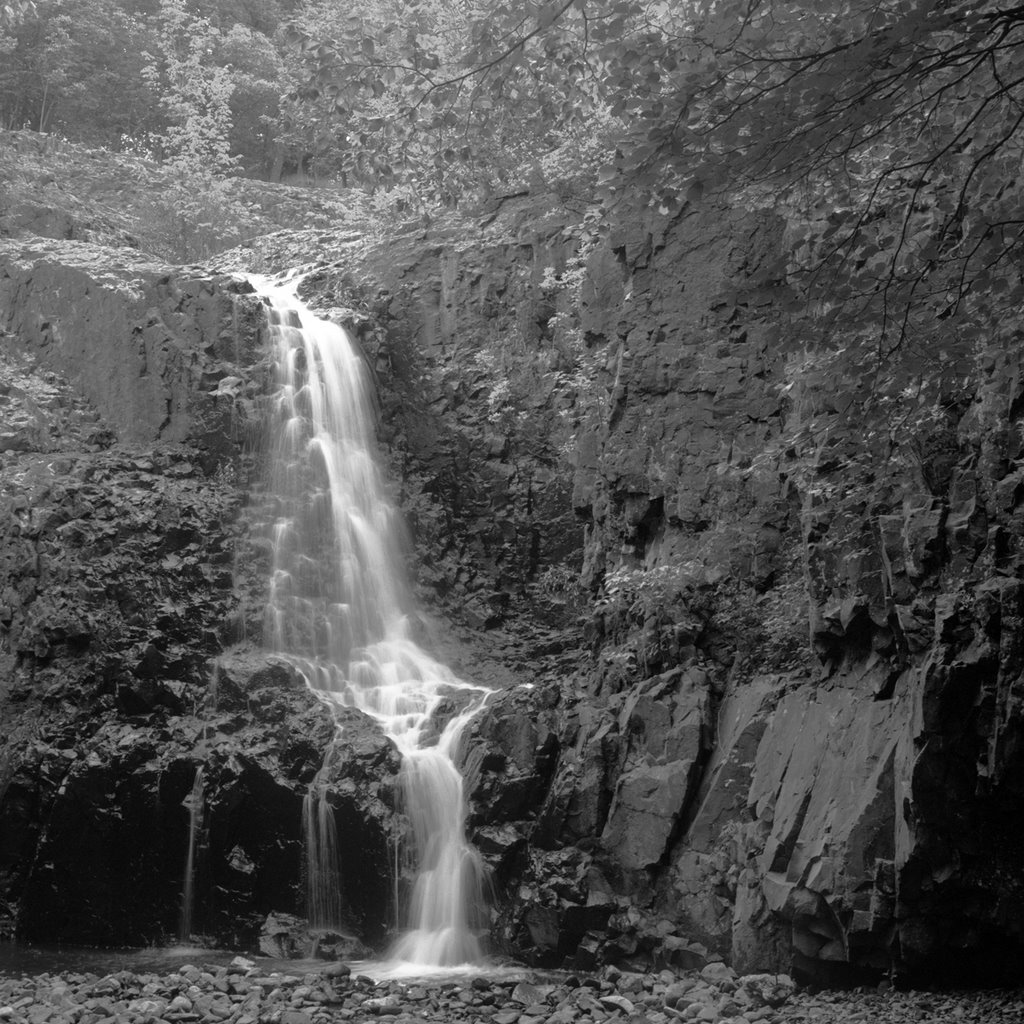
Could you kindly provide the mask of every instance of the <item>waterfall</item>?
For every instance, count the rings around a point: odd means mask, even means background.
[[[356,708],[375,719],[400,752],[402,793],[413,831],[415,883],[402,934],[391,951],[394,958],[422,966],[447,966],[476,961],[481,955],[473,919],[480,911],[482,860],[465,839],[466,801],[462,779],[453,761],[463,729],[487,699],[488,690],[462,681],[415,644],[410,632],[396,512],[387,498],[374,455],[374,407],[363,361],[342,328],[317,318],[295,297],[295,283],[281,285],[260,277],[252,283],[268,300],[277,376],[272,429],[271,490],[274,504],[273,562],[264,634],[275,651],[297,668],[313,691],[331,705]],[[328,795],[319,776],[306,807],[308,903],[315,924],[341,913],[338,856]],[[442,702],[457,707],[439,734],[434,716]]]
[[[196,770],[191,791],[183,803],[189,809],[189,836],[183,880],[182,905],[179,932],[179,940],[184,943],[188,942],[193,930],[194,898],[198,848],[201,844],[201,835],[203,824],[205,796],[204,768],[200,764]]]
[[[307,915],[311,931],[316,935],[343,931],[343,903],[340,886],[340,864],[336,823],[328,797],[327,782],[322,778],[330,768],[329,758],[311,786],[303,801],[303,838],[305,859],[304,870],[307,899]]]

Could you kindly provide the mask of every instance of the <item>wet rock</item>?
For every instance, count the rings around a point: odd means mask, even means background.
[[[268,721],[254,717],[244,728],[211,744],[214,733],[202,720],[160,718],[145,725],[126,728],[114,720],[90,735],[88,756],[78,756],[73,733],[70,750],[54,748],[19,767],[7,795],[10,801],[25,787],[48,813],[45,832],[33,834],[32,818],[13,817],[10,810],[25,804],[6,804],[0,811],[9,841],[34,841],[45,859],[21,893],[26,934],[61,935],[67,941],[141,942],[175,928],[181,909],[181,873],[189,837],[189,796],[199,765],[205,769],[204,801],[208,839],[197,865],[195,921],[210,934],[220,931],[228,940],[256,942],[257,923],[245,917],[262,903],[264,911],[294,899],[287,864],[299,856],[298,816],[304,791],[287,766],[288,743],[280,744],[280,699],[297,722],[307,716],[306,738],[315,735],[322,715],[322,742],[329,742],[331,725],[313,697],[297,691],[288,696],[264,693]],[[206,743],[205,759],[197,763],[194,752]],[[82,867],[96,857],[83,886]],[[39,786],[60,765],[52,785]],[[131,858],[130,872],[120,858]]]
[[[308,931],[308,925],[305,920],[289,914],[273,913],[266,918],[260,930],[259,946],[260,952],[266,956],[282,959],[287,959],[302,956],[311,947],[313,940]]]

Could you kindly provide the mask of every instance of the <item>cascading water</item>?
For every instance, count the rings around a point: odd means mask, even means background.
[[[356,708],[374,718],[401,753],[404,803],[412,823],[417,872],[405,933],[395,944],[391,956],[421,967],[449,966],[478,961],[480,950],[473,919],[480,907],[482,870],[479,855],[465,840],[466,802],[462,779],[452,760],[464,727],[483,704],[489,691],[462,681],[419,647],[410,636],[394,509],[386,498],[373,453],[374,410],[362,360],[342,328],[315,317],[295,296],[295,285],[254,278],[254,287],[267,298],[278,375],[270,488],[276,504],[272,572],[265,633],[274,650],[294,665],[321,699],[336,706]],[[329,929],[340,912],[336,840],[325,790],[318,777],[306,806],[308,900],[314,925]],[[462,705],[438,734],[434,717],[442,701],[458,696]]]

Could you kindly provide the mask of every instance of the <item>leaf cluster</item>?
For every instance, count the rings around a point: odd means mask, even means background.
[[[35,4],[30,0],[17,0],[0,5],[0,30],[12,28],[31,15],[35,14]]]

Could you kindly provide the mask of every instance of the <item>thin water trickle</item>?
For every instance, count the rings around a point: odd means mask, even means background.
[[[406,930],[390,952],[393,958],[421,967],[444,967],[478,961],[481,955],[475,920],[481,912],[482,862],[465,837],[466,805],[463,781],[453,761],[464,728],[483,705],[489,690],[464,682],[420,648],[411,637],[395,510],[388,500],[374,454],[374,407],[363,361],[343,329],[317,317],[295,297],[296,282],[281,284],[261,277],[252,283],[267,299],[278,374],[270,484],[278,509],[273,532],[273,563],[264,633],[274,650],[296,667],[313,691],[335,707],[353,707],[374,718],[401,753],[404,804],[412,824],[416,880],[405,920]],[[342,912],[337,849],[328,795],[319,777],[307,800],[307,892],[311,914],[324,929]],[[438,735],[435,717],[443,700],[457,706]]]
[[[329,757],[310,787],[303,801],[303,835],[305,862],[304,867],[307,898],[307,915],[310,929],[314,934],[337,933],[343,929],[343,903],[340,885],[340,865],[336,822],[329,802],[328,785],[325,776],[329,774],[330,762]]]
[[[184,802],[189,811],[189,837],[184,872],[181,916],[179,930],[179,941],[186,944],[193,932],[195,881],[198,853],[203,825],[205,798],[204,768],[200,764],[196,770],[190,794]]]

